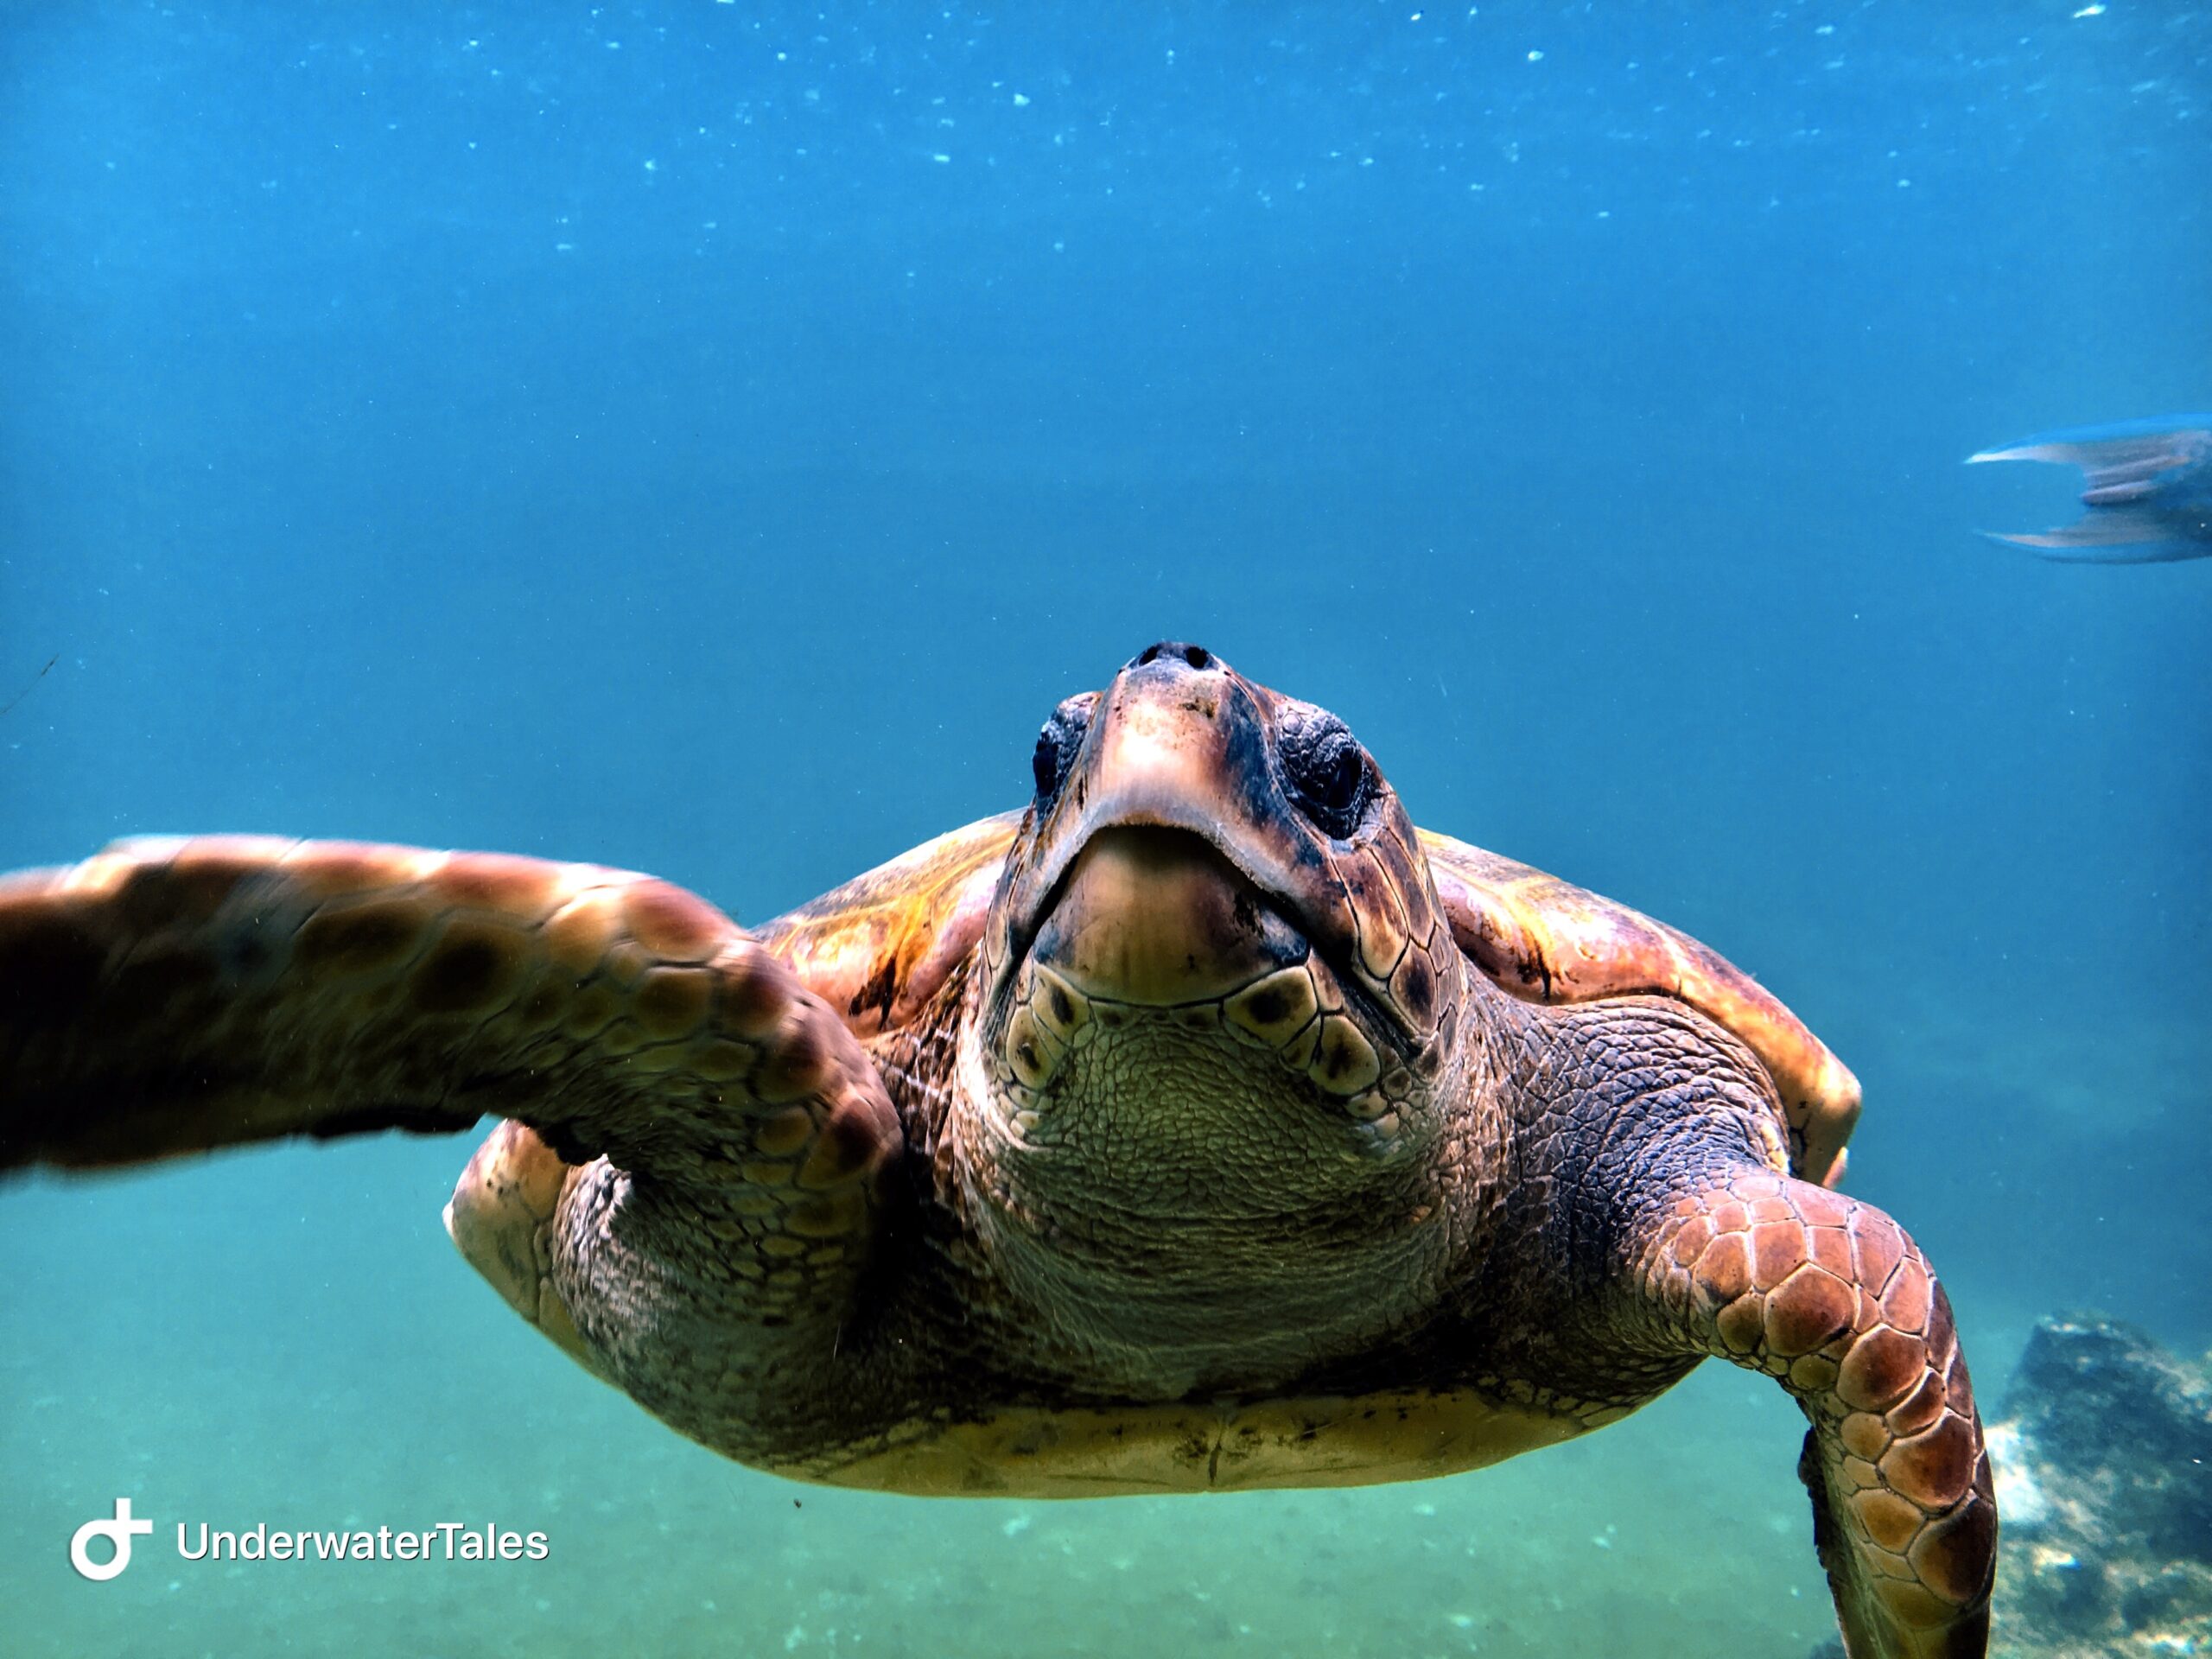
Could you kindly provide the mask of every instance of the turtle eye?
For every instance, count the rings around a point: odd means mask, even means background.
[[[1285,775],[1299,806],[1315,824],[1335,839],[1345,839],[1356,831],[1374,791],[1374,771],[1365,751],[1340,718],[1306,705],[1286,710],[1280,727],[1278,749]]]
[[[1041,728],[1033,755],[1033,772],[1036,786],[1036,798],[1040,808],[1048,806],[1065,781],[1088,729],[1096,694],[1085,694],[1063,701]]]

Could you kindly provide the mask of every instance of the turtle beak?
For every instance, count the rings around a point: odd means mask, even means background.
[[[1217,1000],[1274,971],[1306,961],[1308,943],[1273,903],[1200,836],[1178,828],[1114,826],[1101,830],[1083,844],[1054,887],[1027,952],[1030,962],[1057,975],[1086,997],[1156,1008]]]
[[[1124,668],[1095,704],[1088,732],[1037,822],[1023,857],[999,898],[1000,972],[1008,972],[1041,943],[1058,957],[1070,951],[1115,983],[1104,994],[1154,1003],[1217,994],[1217,983],[1304,958],[1303,935],[1325,950],[1350,932],[1349,898],[1273,773],[1264,693],[1202,647],[1170,642],[1148,648]],[[1186,972],[1172,971],[1177,958],[1190,958]]]

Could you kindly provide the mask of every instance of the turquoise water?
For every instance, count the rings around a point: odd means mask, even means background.
[[[760,920],[941,830],[1020,802],[1037,722],[1154,638],[1187,638],[1351,722],[1420,822],[1551,869],[1680,925],[1760,975],[1857,1070],[1867,1090],[1850,1186],[1905,1221],[1943,1272],[1989,1408],[2035,1315],[2095,1306],[2193,1352],[2212,1342],[2201,1179],[2212,1149],[2209,566],[2062,569],[1974,537],[2070,517],[2069,474],[1957,464],[2020,432],[2205,405],[2212,372],[2212,12],[2112,5],[1169,8],[84,6],[0,14],[0,867],[73,860],[118,833],[240,829],[508,849],[652,869]],[[1794,1465],[1800,1421],[1777,1389],[1713,1366],[1619,1427],[1472,1477],[1364,1491],[1069,1504],[924,1502],[816,1491],[741,1470],[671,1435],[525,1329],[449,1249],[437,1218],[467,1143],[375,1140],[0,1192],[0,1647],[26,1654],[799,1652],[1798,1655],[1830,1628]],[[123,1493],[165,1525],[493,1523],[549,1534],[546,1563],[193,1564],[160,1551],[106,1586],[70,1572],[68,1535]]]

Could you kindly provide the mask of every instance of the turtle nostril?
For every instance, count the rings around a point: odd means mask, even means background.
[[[1148,646],[1134,659],[1130,667],[1142,667],[1164,659],[1179,659],[1193,671],[1201,671],[1219,666],[1218,661],[1203,646],[1180,641],[1163,640]]]

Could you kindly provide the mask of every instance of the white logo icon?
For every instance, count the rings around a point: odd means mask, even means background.
[[[118,1576],[130,1562],[133,1535],[150,1535],[154,1524],[149,1520],[133,1519],[129,1498],[116,1500],[113,1519],[92,1519],[77,1529],[70,1543],[71,1563],[78,1573],[89,1580],[105,1581]],[[94,1561],[87,1547],[95,1537],[105,1537],[111,1543],[112,1558],[105,1564]]]

